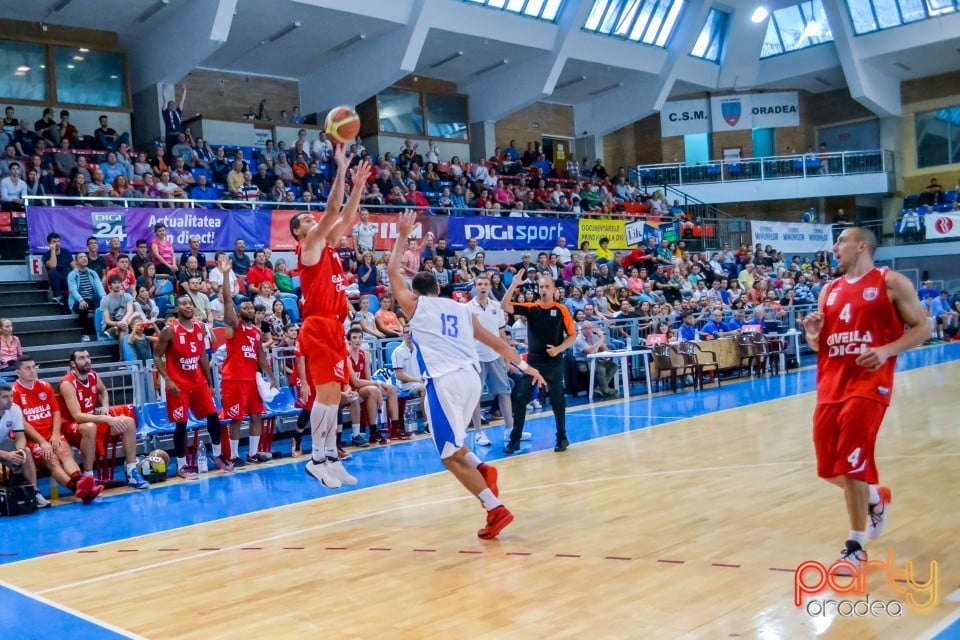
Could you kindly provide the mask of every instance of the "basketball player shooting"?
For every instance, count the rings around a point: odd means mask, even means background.
[[[334,155],[337,171],[325,211],[318,221],[310,211],[291,218],[290,231],[299,242],[297,253],[301,280],[303,323],[299,338],[306,360],[308,376],[315,389],[315,400],[309,412],[312,436],[312,455],[304,470],[330,489],[357,484],[357,479],[345,470],[337,452],[337,422],[341,385],[349,382],[346,364],[346,348],[343,325],[348,306],[345,290],[348,283],[335,248],[340,237],[347,235],[355,224],[363,187],[370,174],[370,163],[364,159],[350,174],[353,188],[348,201],[344,206],[345,180],[353,155],[345,154],[343,145],[337,145]]]

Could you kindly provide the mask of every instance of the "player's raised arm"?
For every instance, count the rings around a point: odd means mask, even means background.
[[[364,193],[364,187],[370,175],[371,167],[369,161],[363,159],[357,167],[350,171],[352,188],[350,196],[343,208],[338,222],[327,236],[327,243],[332,246],[339,242],[340,238],[348,235],[358,220],[359,205]],[[347,165],[339,170],[345,172],[349,170]]]
[[[300,253],[303,264],[309,265],[316,264],[331,232],[339,222],[343,203],[344,186],[346,177],[346,171],[337,170],[324,211],[319,217],[316,224],[311,227],[304,236],[301,246]],[[342,146],[338,146],[337,150],[342,154]],[[314,215],[308,212],[300,215]]]
[[[504,294],[503,298],[500,302],[501,309],[506,313],[513,313],[514,310],[513,301],[514,294],[521,283],[525,281],[525,276],[526,270],[522,268],[518,270]]]
[[[225,255],[220,257],[217,261],[216,267],[222,275],[222,292],[224,304],[224,323],[226,326],[225,336],[228,338],[232,337],[239,323],[233,300],[233,292],[231,291],[230,274],[232,267],[232,260]]]
[[[337,165],[337,170],[332,184],[330,193],[327,200],[326,215],[339,216],[343,206],[343,200],[345,189],[345,183],[347,175],[346,169],[352,160],[352,154],[346,154],[344,145],[339,144],[334,147],[334,159]]]
[[[388,267],[388,272],[393,296],[407,318],[408,322],[411,320],[416,309],[417,298],[408,285],[402,267],[402,250],[417,223],[415,211],[407,210],[398,216],[398,234]]]

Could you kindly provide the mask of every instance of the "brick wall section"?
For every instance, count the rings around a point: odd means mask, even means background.
[[[659,113],[635,122],[636,154],[633,164],[656,164],[664,162],[674,155],[668,155],[664,147],[660,142],[661,138],[661,129]],[[679,151],[682,153],[682,138]]]
[[[632,123],[603,137],[604,161],[608,173],[614,174],[620,167],[632,168],[636,165],[637,149],[636,123]]]
[[[901,83],[901,102],[905,105],[916,102],[938,98],[956,96],[960,95],[960,70],[939,75],[913,80],[909,80]]]
[[[540,141],[543,135],[574,137],[574,127],[573,110],[571,106],[546,103],[539,102],[518,111],[496,122],[495,126],[496,146],[504,149],[512,138],[516,140],[518,149],[522,152],[529,141]],[[538,124],[537,128],[533,128],[532,124]]]
[[[292,113],[292,107],[300,103],[298,82],[292,81],[207,70],[195,69],[184,80],[188,91],[185,107],[185,113],[200,113],[206,117],[229,119],[239,119],[252,105],[256,107],[263,98],[267,99],[266,109],[273,120],[279,123],[281,109]]]

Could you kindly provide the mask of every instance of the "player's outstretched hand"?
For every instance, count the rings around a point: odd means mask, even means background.
[[[344,144],[336,144],[334,150],[334,158],[339,169],[342,170],[346,170],[349,166],[354,155],[346,153]]]
[[[227,256],[220,256],[217,260],[217,269],[225,276],[231,272],[232,268],[232,260]]]
[[[371,172],[371,166],[369,160],[363,159],[355,168],[351,170],[351,183],[354,188],[363,188],[370,176]]]
[[[417,224],[416,211],[407,209],[399,216],[398,225],[398,232],[408,237],[411,235]]]

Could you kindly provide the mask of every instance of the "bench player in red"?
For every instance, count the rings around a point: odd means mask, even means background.
[[[350,173],[354,188],[346,205],[342,204],[351,157],[345,154],[342,145],[338,145],[334,154],[338,169],[331,190],[326,209],[318,221],[310,211],[291,218],[290,231],[299,242],[297,252],[302,294],[303,324],[299,339],[300,345],[307,358],[306,363],[310,381],[315,388],[316,398],[310,410],[312,441],[312,455],[305,471],[328,488],[339,488],[343,483],[355,484],[357,480],[344,469],[337,452],[337,419],[342,385],[349,382],[346,363],[346,350],[343,325],[348,307],[345,290],[348,285],[336,247],[341,237],[348,234],[356,222],[358,208],[364,185],[370,173],[370,163],[363,161]]]
[[[24,420],[24,431],[37,467],[44,464],[56,481],[71,491],[85,503],[90,503],[102,493],[103,487],[96,482],[92,474],[82,474],[74,458],[73,451],[61,432],[61,416],[52,385],[38,379],[35,361],[30,356],[23,356],[18,360],[16,369],[17,379],[11,386],[13,402],[21,408]]]
[[[876,236],[867,229],[851,227],[841,233],[833,248],[842,276],[824,287],[819,295],[818,310],[807,315],[803,323],[807,344],[818,353],[817,378],[817,404],[814,416],[813,432],[819,476],[843,489],[850,523],[850,532],[840,559],[854,563],[867,562],[866,540],[880,535],[885,527],[892,495],[888,487],[878,486],[878,473],[874,457],[876,437],[892,395],[896,360],[899,354],[930,339],[930,329],[914,286],[902,274],[874,266],[873,257],[877,244]]]
[[[174,441],[174,452],[177,459],[177,476],[187,479],[199,478],[197,467],[186,465],[186,429],[190,410],[198,418],[205,418],[212,445],[215,467],[220,470],[233,471],[233,464],[224,458],[221,449],[221,426],[212,394],[213,387],[209,361],[205,343],[206,331],[203,324],[194,320],[194,306],[189,296],[179,296],[175,310],[175,319],[168,323],[161,333],[154,347],[154,357],[157,370],[166,385],[166,408],[169,421],[175,424]]]
[[[223,299],[230,302],[224,305],[224,322],[226,326],[226,356],[222,369],[221,393],[222,407],[222,419],[229,420],[230,441],[234,467],[271,462],[273,458],[271,454],[258,452],[264,407],[256,381],[259,369],[270,379],[273,386],[277,384],[262,346],[262,332],[254,323],[255,312],[253,302],[244,299],[234,311],[229,275],[232,268],[232,262],[227,256],[220,256],[216,267],[223,275]],[[250,425],[248,454],[245,461],[239,457],[239,433],[243,417],[249,417]]]
[[[102,452],[113,436],[120,436],[125,458],[127,486],[136,489],[148,489],[149,484],[138,471],[137,460],[136,422],[132,417],[121,415],[111,415],[108,391],[96,372],[92,370],[90,354],[84,349],[77,349],[70,354],[70,371],[64,376],[59,384],[60,407],[62,419],[61,430],[69,442],[81,450],[84,473],[91,473],[98,449]]]

